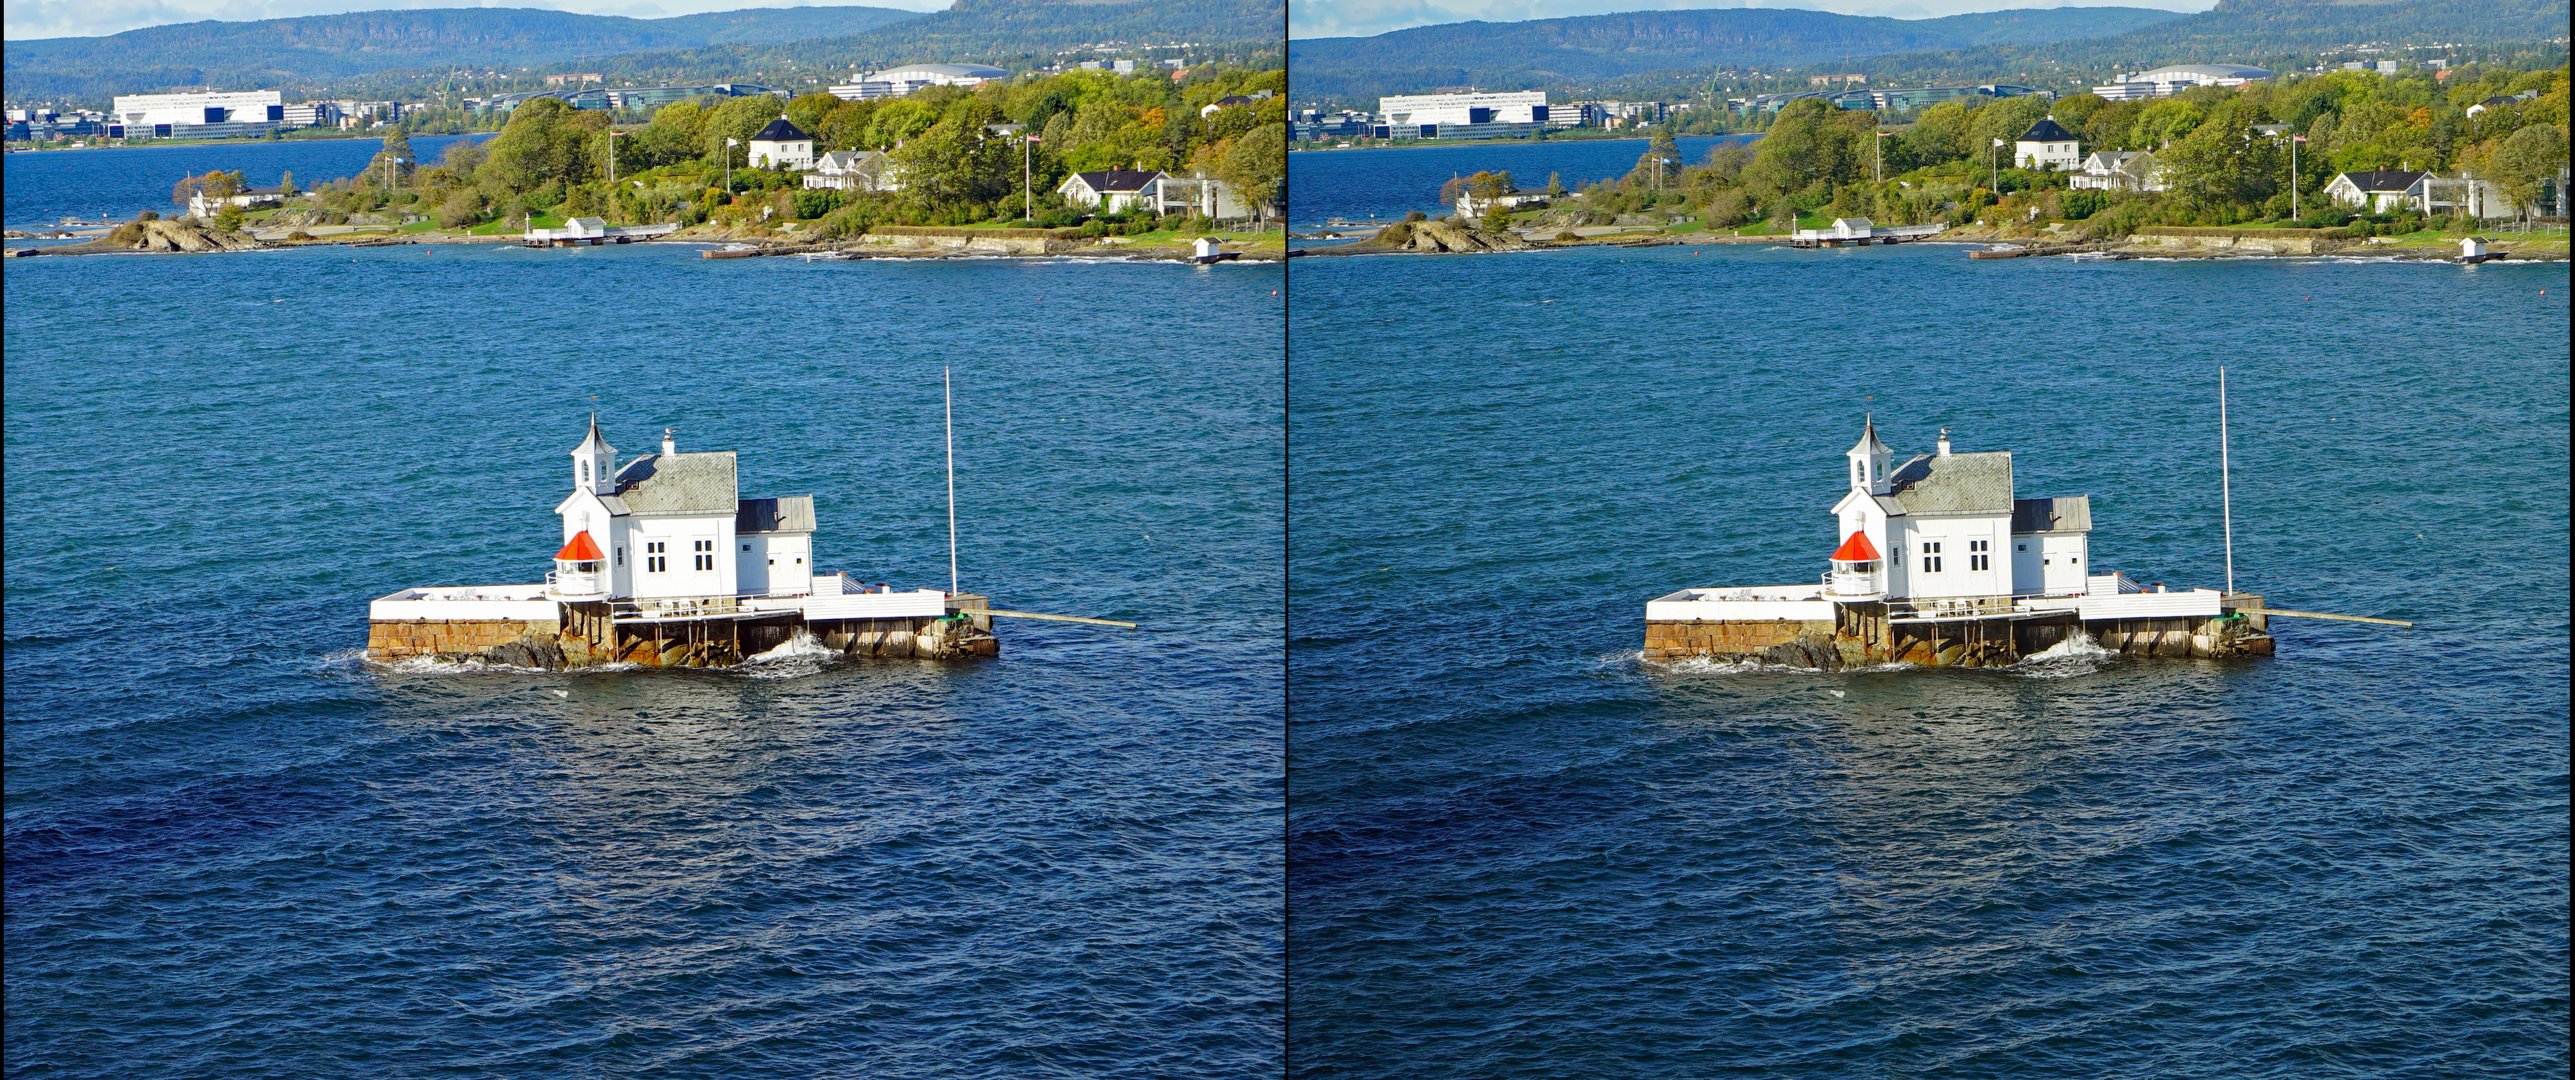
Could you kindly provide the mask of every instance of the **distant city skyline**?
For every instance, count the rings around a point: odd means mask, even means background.
[[[1689,10],[1754,8],[1819,10],[1851,15],[1920,19],[1975,12],[2036,8],[2125,6],[2199,13],[2215,6],[2215,0],[2024,0],[1711,0],[1393,0],[1289,0],[1291,38],[1368,36],[1411,27],[1476,20],[1508,22],[1650,10]]]
[[[864,6],[930,11],[946,9],[953,0],[772,0],[766,3],[737,0],[11,0],[2,8],[0,36],[12,41],[43,38],[103,36],[144,27],[209,20],[244,21],[394,9],[486,7],[539,8],[590,14],[653,18],[709,12],[761,8]]]

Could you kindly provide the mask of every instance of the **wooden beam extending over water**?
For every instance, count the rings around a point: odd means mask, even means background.
[[[1133,629],[1139,625],[1133,622],[1065,615],[1034,613],[995,609],[977,612],[996,617],[1021,618],[1048,621],[1058,621]]]
[[[2412,628],[2414,624],[2409,621],[2384,618],[2264,608],[2238,609],[2241,613],[2354,622]]]

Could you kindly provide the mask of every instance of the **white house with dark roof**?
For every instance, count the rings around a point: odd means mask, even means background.
[[[2324,188],[2324,193],[2336,204],[2373,213],[2383,213],[2417,203],[2425,172],[2399,169],[2395,170],[2374,170],[2338,173]]]
[[[770,167],[802,171],[814,166],[814,139],[782,116],[768,124],[748,141],[746,161],[753,168]]]
[[[2078,190],[2159,192],[2166,189],[2161,168],[2150,151],[2096,151],[2085,158],[2078,172],[2069,179],[2069,187]]]
[[[1846,452],[1848,489],[1832,508],[1841,542],[1831,559],[1833,595],[1902,601],[1927,599],[2071,596],[2085,592],[2091,516],[2088,496],[2016,499],[2010,451],[1957,452],[1943,428],[1931,454],[1916,455],[1897,466],[1869,420],[1858,443]]]
[[[1115,169],[1076,173],[1066,178],[1057,189],[1068,205],[1097,208],[1103,213],[1113,214],[1138,205],[1152,210],[1158,206],[1159,183],[1163,176],[1159,171]]]
[[[865,192],[892,192],[901,190],[897,166],[886,152],[873,150],[827,152],[815,159],[814,168],[802,179],[805,188]]]
[[[2044,117],[2015,140],[2013,158],[2016,168],[2043,168],[2062,171],[2080,168],[2083,161],[2078,137],[2048,116]]]
[[[646,454],[618,466],[594,419],[585,439],[572,452],[574,490],[554,509],[562,518],[564,542],[551,583],[561,597],[619,601],[687,597],[800,596],[813,591],[811,536],[816,529],[811,495],[746,500],[739,497],[736,458],[733,451],[681,453],[667,430],[659,454]]]

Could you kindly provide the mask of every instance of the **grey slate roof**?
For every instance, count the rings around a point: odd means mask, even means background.
[[[641,514],[712,514],[735,513],[738,505],[738,476],[735,452],[730,451],[644,455],[618,471],[615,495],[631,512]]]
[[[1162,175],[1159,171],[1145,170],[1112,169],[1108,170],[1081,172],[1077,174],[1092,191],[1100,194],[1141,192]]]
[[[1973,514],[2010,512],[2014,501],[2010,451],[1987,452],[1955,452],[1947,456],[1920,455],[1906,462],[1890,476],[1890,493],[1910,514]]]
[[[812,532],[816,529],[813,499],[811,495],[774,498],[744,499],[739,501],[736,513],[737,534],[784,532]]]
[[[2018,499],[2013,502],[2011,532],[2017,534],[2088,532],[2092,526],[2088,494],[2068,497]]]
[[[2050,117],[2043,117],[2016,141],[2062,142],[2077,141],[2077,137],[2059,124]]]
[[[797,141],[810,140],[811,136],[801,130],[785,118],[781,117],[771,121],[753,137],[753,141]]]
[[[2392,192],[2402,192],[2413,186],[2424,175],[2421,171],[2401,170],[2374,170],[2342,173],[2357,189],[2365,193]]]

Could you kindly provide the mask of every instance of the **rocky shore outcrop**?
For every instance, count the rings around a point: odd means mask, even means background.
[[[9,254],[13,256],[61,255],[127,252],[193,253],[258,250],[268,246],[244,234],[216,230],[188,219],[155,219],[124,222],[106,236],[76,244],[14,249]]]
[[[1342,249],[1352,253],[1401,251],[1431,253],[1459,253],[1524,250],[1533,246],[1517,234],[1470,229],[1453,219],[1426,219],[1398,222],[1388,226],[1373,237]]]

